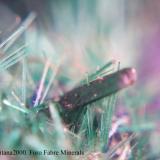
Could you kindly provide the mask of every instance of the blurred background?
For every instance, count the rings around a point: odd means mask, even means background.
[[[157,155],[160,153],[160,120],[159,116],[160,112],[160,86],[159,84],[160,76],[160,1],[158,0],[103,0],[13,0],[0,0],[0,42],[2,43],[18,28],[31,12],[37,15],[32,24],[25,30],[25,34],[22,39],[29,42],[30,74],[33,79],[34,83],[30,82],[31,87],[29,87],[28,96],[36,87],[41,75],[44,65],[49,58],[54,68],[60,64],[59,80],[55,84],[54,89],[50,91],[50,94],[60,94],[72,88],[89,73],[94,71],[99,67],[112,60],[120,62],[120,68],[129,67],[134,67],[137,72],[137,81],[134,86],[124,91],[119,95],[116,111],[117,115],[125,114],[129,115],[133,125],[133,129],[136,133],[142,130],[149,131],[149,143],[151,147],[150,151]],[[9,80],[10,76],[3,80]],[[36,66],[37,63],[44,64]],[[48,78],[46,83],[50,80]],[[53,90],[57,92],[52,93]]]

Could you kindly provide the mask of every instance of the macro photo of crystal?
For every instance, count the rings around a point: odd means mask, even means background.
[[[160,160],[160,0],[0,0],[0,160]]]

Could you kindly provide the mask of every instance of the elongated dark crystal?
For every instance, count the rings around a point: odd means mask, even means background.
[[[122,89],[127,87],[131,85],[135,82],[136,78],[136,74],[135,69],[131,68],[125,68],[114,73],[107,75],[103,77],[98,78],[94,81],[93,81],[88,84],[83,85],[73,89],[62,96],[59,101],[60,105],[63,107],[65,115],[64,118],[67,123],[68,123],[74,119],[75,120],[77,119],[79,114],[78,112],[82,112],[82,108],[88,104],[90,104],[107,96],[109,96],[117,92]]]
[[[110,95],[124,88],[125,88],[134,83],[135,79],[136,79],[135,70],[131,68],[127,68],[122,70],[121,70],[109,75],[104,76],[97,79],[96,80],[82,86],[75,88],[72,90],[68,92],[63,96],[61,97],[59,102],[65,109],[69,109],[69,110],[77,108],[82,107],[93,102]]]

